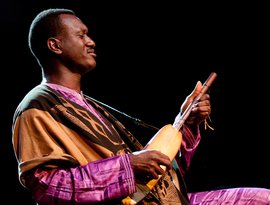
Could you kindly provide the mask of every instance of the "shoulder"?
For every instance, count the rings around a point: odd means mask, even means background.
[[[44,106],[48,105],[52,104],[51,105],[56,103],[58,98],[59,98],[58,94],[54,90],[43,84],[40,84],[30,90],[24,97],[19,104],[17,108],[17,112],[24,112],[24,111],[32,108],[43,109],[44,109]]]

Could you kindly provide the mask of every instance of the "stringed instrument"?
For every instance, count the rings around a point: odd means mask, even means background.
[[[144,149],[149,150],[158,150],[163,153],[167,155],[172,161],[175,157],[180,148],[182,141],[182,134],[180,130],[185,121],[188,117],[192,110],[192,109],[202,96],[206,93],[210,86],[216,78],[217,74],[213,71],[202,86],[200,93],[198,94],[188,106],[183,113],[179,112],[173,124],[168,124],[162,127],[150,140],[144,148]],[[129,196],[122,200],[122,205],[134,205],[141,201],[145,197],[149,194],[154,187],[162,176],[159,175],[158,179],[153,179],[149,181],[146,185],[140,184],[136,184],[137,191],[133,194]],[[160,167],[166,171],[166,167],[162,166]]]

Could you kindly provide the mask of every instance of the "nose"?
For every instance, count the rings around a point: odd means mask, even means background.
[[[87,46],[95,47],[96,45],[94,41],[93,41],[88,35],[87,40],[86,42]]]

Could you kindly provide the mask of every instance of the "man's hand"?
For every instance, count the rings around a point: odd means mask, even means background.
[[[185,122],[185,124],[192,125],[198,125],[202,122],[208,118],[211,112],[210,96],[209,94],[206,94],[202,95],[198,102],[195,104],[194,105],[192,109],[190,114]],[[185,101],[184,102],[181,107],[181,112],[182,114],[185,110],[194,99],[200,92],[202,87],[202,83],[199,81],[198,81],[194,89],[191,93],[191,94],[187,96]]]
[[[160,166],[165,166],[166,170],[170,170],[172,167],[170,159],[168,156],[156,150],[140,150],[142,151],[133,152],[130,156],[131,164],[134,171],[135,177],[137,182],[147,182],[151,180],[152,179],[158,179],[158,176],[164,174],[165,170]]]

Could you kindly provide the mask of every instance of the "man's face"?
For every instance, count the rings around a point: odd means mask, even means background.
[[[96,66],[96,62],[95,58],[96,56],[94,48],[96,43],[88,36],[88,29],[84,23],[77,17],[73,15],[67,14],[62,14],[60,17],[62,22],[63,30],[59,36],[62,53],[61,54],[61,59],[64,64],[68,68],[73,72],[83,74],[95,68]]]

